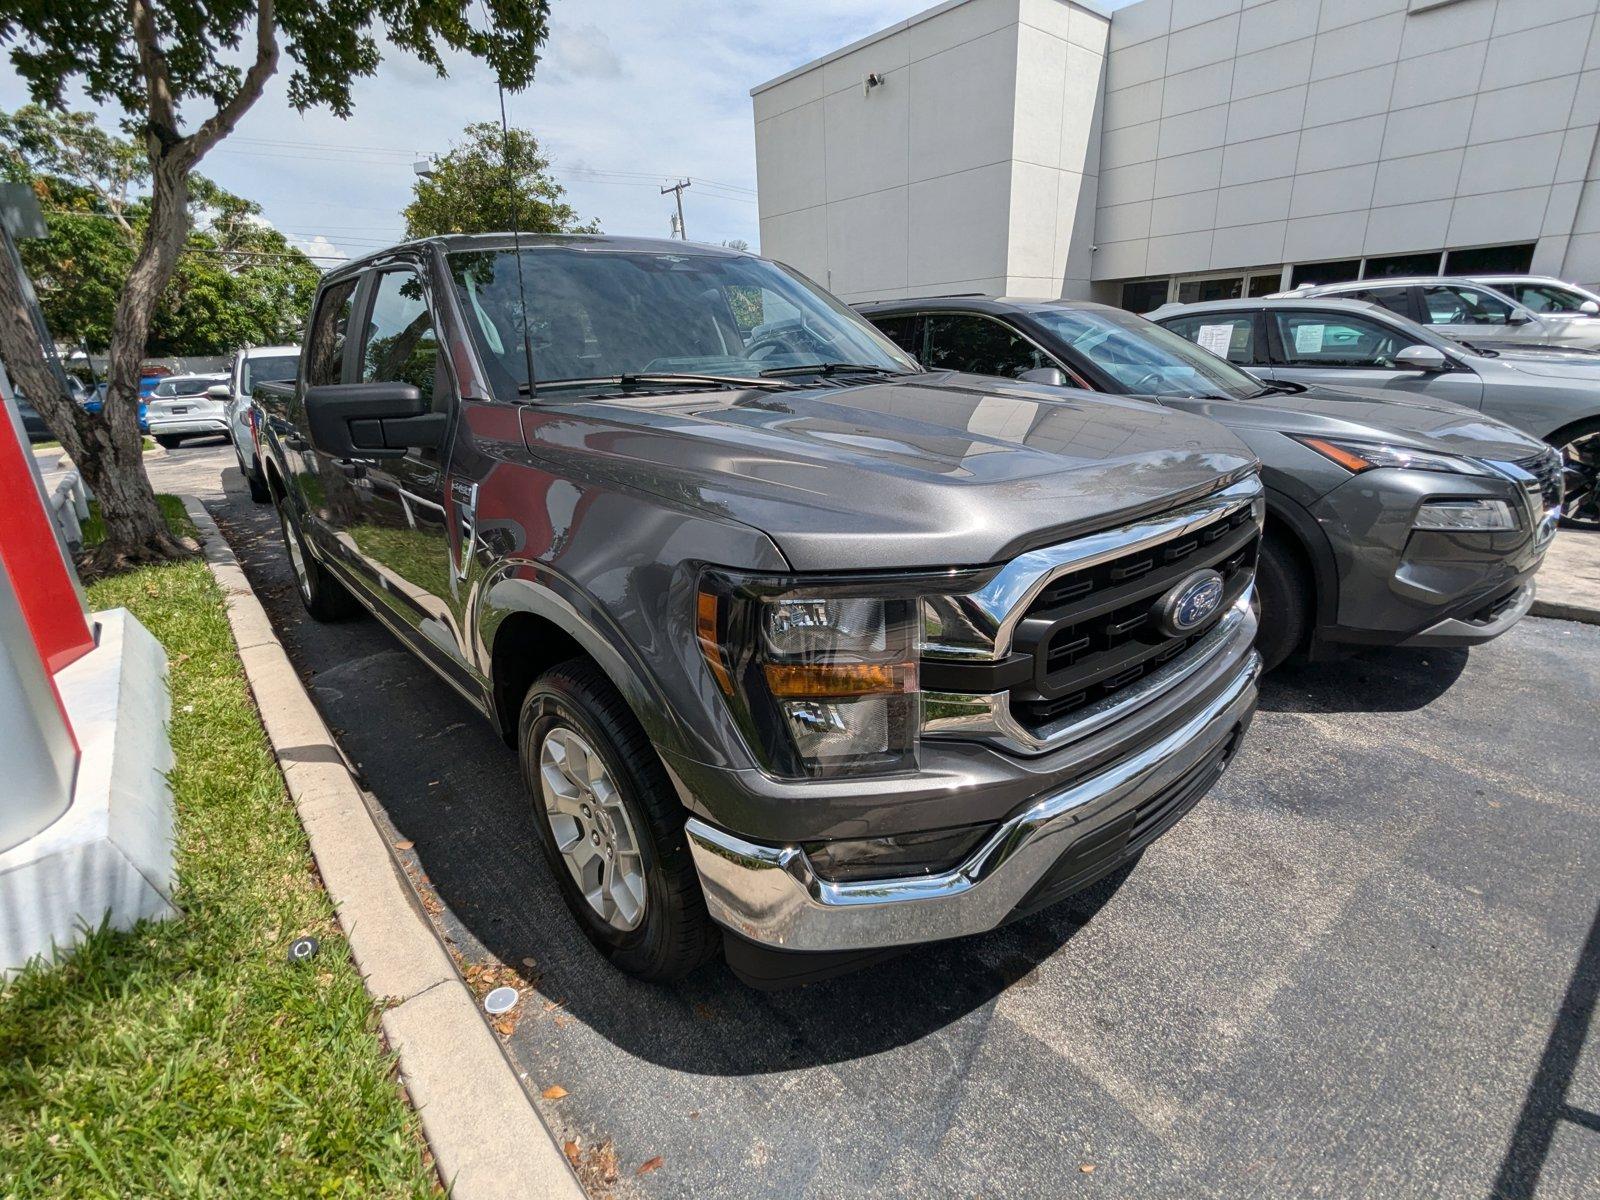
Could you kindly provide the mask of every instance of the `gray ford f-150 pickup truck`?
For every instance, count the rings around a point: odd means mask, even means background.
[[[369,609],[494,723],[517,749],[544,849],[576,920],[619,968],[649,979],[675,978],[724,947],[733,969],[752,983],[788,983],[848,968],[889,949],[979,932],[1046,905],[1129,863],[1195,803],[1230,761],[1254,709],[1258,668],[1250,597],[1264,501],[1253,456],[1218,424],[1140,402],[921,368],[846,307],[788,269],[749,254],[671,242],[613,238],[488,235],[413,242],[340,268],[323,278],[295,383],[256,389],[263,464],[304,603],[321,620]]]

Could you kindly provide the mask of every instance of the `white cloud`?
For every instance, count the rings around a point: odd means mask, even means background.
[[[622,61],[614,49],[606,32],[595,24],[582,24],[574,27],[551,40],[542,68],[546,77],[557,76],[567,79],[618,79],[624,74]]]
[[[319,234],[309,238],[305,238],[294,235],[285,235],[288,244],[309,256],[321,267],[330,267],[348,259],[350,255],[323,235]]]

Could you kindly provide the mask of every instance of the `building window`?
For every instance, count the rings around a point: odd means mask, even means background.
[[[1367,258],[1363,279],[1386,277],[1409,276],[1432,276],[1440,274],[1442,252],[1430,252]]]
[[[1282,275],[1281,269],[1270,274],[1260,274],[1251,276],[1249,281],[1248,294],[1250,298],[1257,298],[1266,297],[1280,290]]]
[[[1530,243],[1448,251],[1445,273],[1458,276],[1471,276],[1487,274],[1525,274],[1531,269],[1535,245]]]
[[[1362,264],[1360,259],[1351,259],[1299,264],[1294,266],[1291,278],[1291,287],[1337,283],[1359,279]]]
[[[1167,302],[1169,283],[1167,278],[1128,281],[1122,285],[1121,308],[1137,314],[1144,314],[1155,310]]]

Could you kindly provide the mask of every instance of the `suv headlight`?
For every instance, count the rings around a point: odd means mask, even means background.
[[[1492,532],[1515,531],[1519,527],[1511,506],[1503,500],[1478,499],[1474,500],[1449,500],[1427,501],[1419,506],[1413,527],[1420,530]]]
[[[1474,460],[1459,456],[1423,451],[1400,446],[1355,440],[1309,436],[1294,436],[1295,440],[1355,474],[1379,468],[1421,470],[1480,476],[1495,474]]]
[[[753,750],[771,772],[793,778],[914,771],[919,718],[918,641],[920,594],[882,583],[810,582],[709,570],[703,573],[696,598],[696,638],[710,673],[731,706]]]

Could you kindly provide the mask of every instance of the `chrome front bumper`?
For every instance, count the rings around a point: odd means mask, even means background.
[[[726,928],[754,942],[774,948],[798,951],[847,951],[923,943],[981,932],[1000,925],[1022,904],[1081,836],[1167,792],[1229,740],[1253,712],[1261,660],[1248,650],[1210,701],[1163,737],[1094,776],[1041,797],[997,826],[991,836],[958,867],[930,876],[835,883],[817,877],[802,847],[755,844],[692,817],[685,828],[711,915]]]

